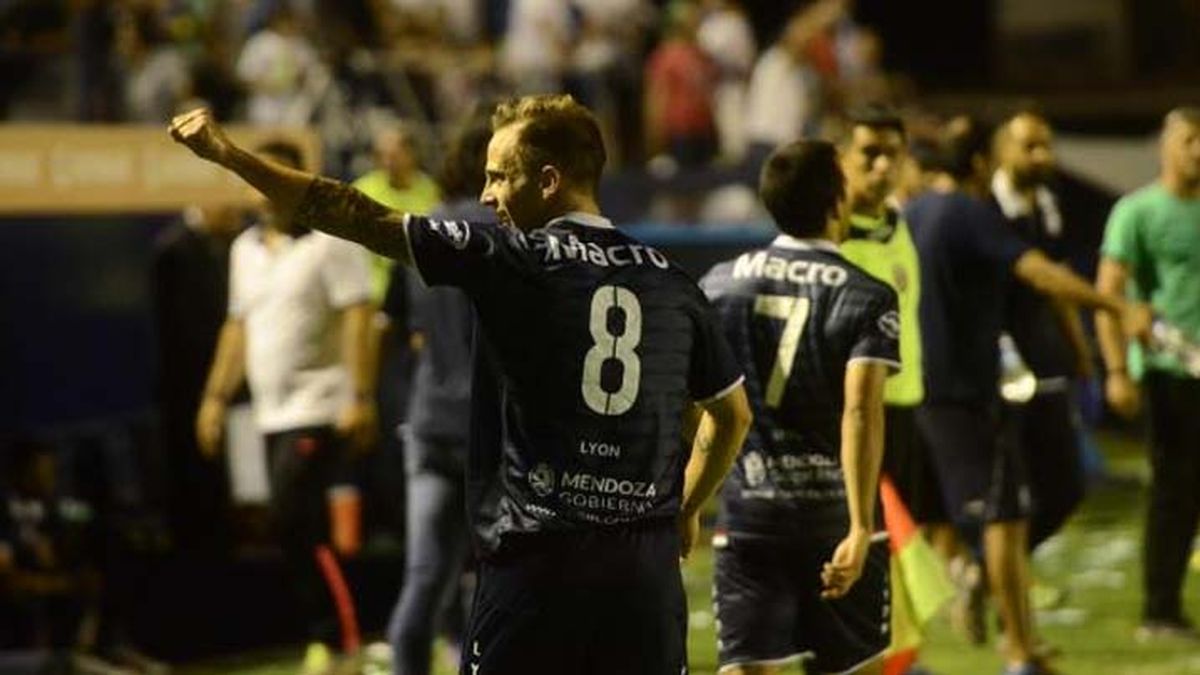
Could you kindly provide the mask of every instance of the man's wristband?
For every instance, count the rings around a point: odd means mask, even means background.
[[[216,392],[212,392],[206,391],[204,394],[204,400],[212,400],[217,402],[223,405],[227,403],[227,397],[224,396]]]
[[[1106,372],[1108,376],[1119,375],[1124,375],[1128,373],[1126,367],[1117,367],[1115,368],[1109,368]]]

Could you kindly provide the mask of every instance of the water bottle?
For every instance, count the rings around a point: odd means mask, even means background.
[[[1153,322],[1149,348],[1156,352],[1167,355],[1175,359],[1191,377],[1200,377],[1200,342],[1190,336],[1177,326],[1159,318]]]
[[[1000,367],[1000,380],[999,387],[1002,398],[1010,403],[1019,404],[1028,402],[1034,397],[1038,390],[1038,381],[1035,375],[1028,367],[1018,350],[1012,337],[1007,333],[1002,333],[999,339]]]

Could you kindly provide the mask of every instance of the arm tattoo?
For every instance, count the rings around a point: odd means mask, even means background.
[[[317,229],[334,236],[359,243],[375,252],[408,265],[411,256],[404,226],[405,214],[392,210],[373,200],[355,188],[341,182],[317,176],[310,184],[293,218],[293,225],[299,228]]]

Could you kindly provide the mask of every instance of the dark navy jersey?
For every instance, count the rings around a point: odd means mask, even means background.
[[[700,283],[716,307],[733,350],[746,371],[746,390],[756,417],[741,453],[723,489],[720,526],[734,536],[842,536],[848,524],[848,513],[840,460],[840,435],[846,363],[856,360],[876,360],[899,368],[897,297],[892,289],[842,257],[831,243],[780,236],[768,247],[715,266]]]
[[[687,401],[719,398],[741,380],[741,372],[706,299],[694,282],[656,250],[628,237],[597,216],[572,214],[527,234],[505,226],[410,217],[406,226],[416,268],[428,285],[448,284],[463,288],[475,306],[478,318],[476,353],[486,360],[477,364],[472,403],[472,444],[468,461],[468,508],[483,552],[496,552],[507,535],[676,518],[688,454],[680,435]]]

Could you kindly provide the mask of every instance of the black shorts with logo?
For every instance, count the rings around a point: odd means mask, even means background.
[[[686,675],[687,608],[679,566],[679,537],[674,523],[658,522],[626,528],[604,528],[576,532],[523,535],[514,547],[506,544],[504,553],[483,561],[462,659],[461,675],[592,675]]]
[[[810,658],[817,672],[843,674],[879,656],[890,643],[890,622],[889,555],[886,539],[872,543],[861,577],[845,597],[830,601],[820,597],[822,565],[830,560],[839,540],[782,541],[774,538],[717,537],[714,602],[717,616],[720,670],[746,664],[777,664]]]

